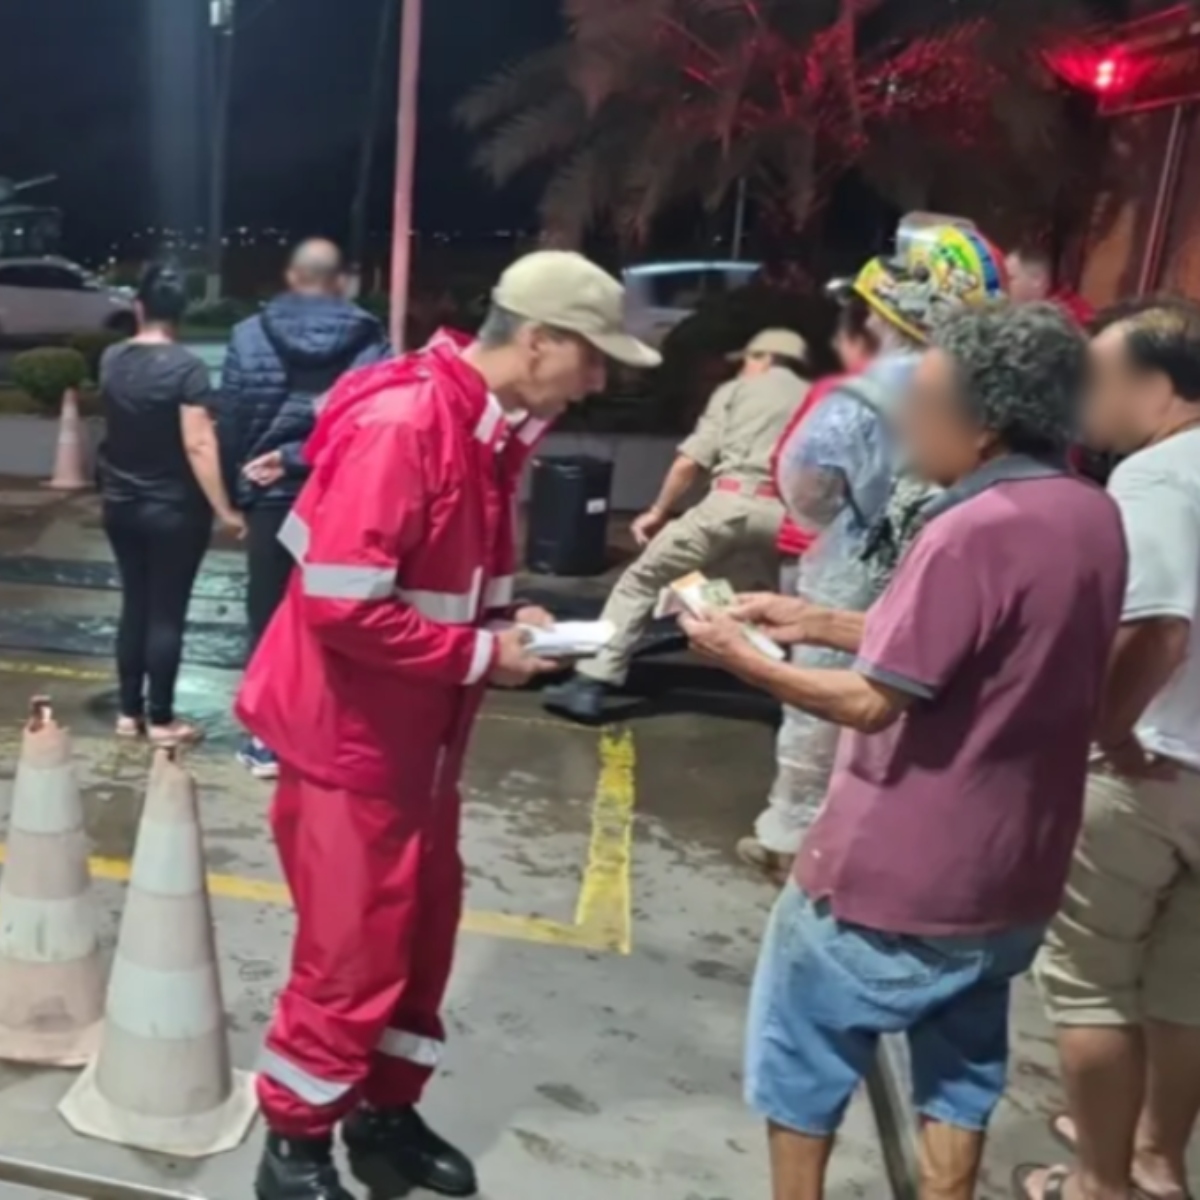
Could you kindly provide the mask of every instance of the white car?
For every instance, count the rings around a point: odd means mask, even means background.
[[[0,258],[0,342],[31,344],[43,339],[52,341],[77,334],[105,331],[128,335],[136,330],[136,321],[132,302],[127,292],[110,287],[76,264],[58,257]]]
[[[670,331],[693,313],[703,299],[737,289],[751,283],[762,264],[745,261],[684,261],[645,264],[627,268],[622,273],[627,295],[627,320],[631,331],[652,345],[659,346]]]

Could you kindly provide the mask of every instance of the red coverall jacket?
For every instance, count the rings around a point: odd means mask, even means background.
[[[455,787],[471,726],[495,655],[495,638],[483,625],[512,604],[515,551],[514,502],[522,467],[547,425],[531,418],[511,424],[476,372],[461,360],[454,336],[441,334],[422,352],[352,373],[332,389],[306,451],[314,468],[279,536],[299,564],[284,600],[250,663],[236,703],[237,716],[291,768],[323,785],[376,795],[434,792]]]

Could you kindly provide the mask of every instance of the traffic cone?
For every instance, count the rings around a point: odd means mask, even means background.
[[[24,731],[12,798],[6,865],[0,885],[0,1059],[73,1067],[85,1063],[98,1046],[103,1005],[103,973],[91,906],[87,843],[77,781],[70,760],[70,741],[65,731],[54,721],[49,700],[40,696],[31,701],[31,714]]]
[[[76,1132],[131,1147],[191,1159],[234,1149],[246,1136],[256,1111],[252,1076],[231,1067],[194,782],[182,765],[176,747],[156,751],[134,854],[130,882],[107,998],[104,1030],[98,1054],[60,1104],[60,1113]]]
[[[58,433],[53,476],[46,486],[54,490],[72,491],[85,490],[90,486],[85,472],[83,428],[79,413],[77,389],[69,388],[63,395]]]

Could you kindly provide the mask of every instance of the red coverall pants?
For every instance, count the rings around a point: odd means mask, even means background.
[[[296,908],[297,924],[290,978],[279,999],[259,1068],[258,1095],[269,1128],[287,1137],[324,1138],[359,1100],[380,1108],[414,1105],[438,1062],[445,1035],[439,1012],[450,973],[463,900],[463,872],[458,850],[460,800],[456,788],[423,798],[366,795],[325,787],[286,769],[282,770],[270,817],[284,872]]]

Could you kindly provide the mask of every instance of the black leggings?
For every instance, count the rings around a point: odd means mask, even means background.
[[[174,691],[181,660],[187,611],[194,582],[211,537],[211,521],[132,506],[123,509],[113,506],[105,509],[104,527],[116,560],[122,583],[122,600],[116,647],[122,716],[147,719],[152,726],[165,726],[174,722]],[[148,679],[148,704],[145,693]]]

